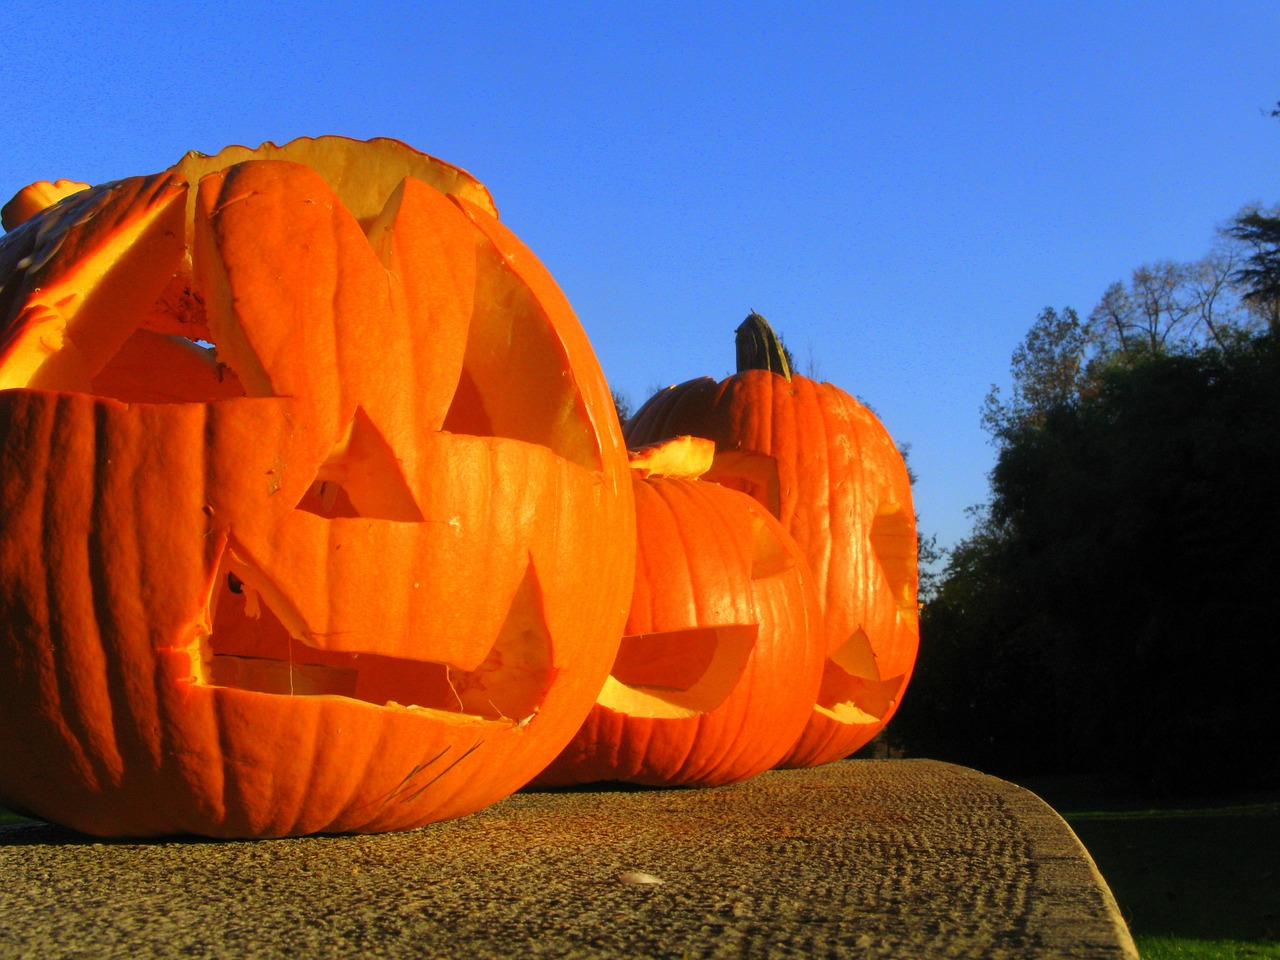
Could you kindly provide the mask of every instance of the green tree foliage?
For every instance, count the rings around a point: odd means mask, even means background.
[[[611,395],[614,406],[620,422],[625,425],[634,413],[630,400],[626,394],[622,393],[616,389],[611,389]]]
[[[1280,325],[1280,212],[1273,211],[1269,213],[1256,209],[1248,209],[1239,215],[1225,232],[1245,249],[1244,263],[1232,274],[1232,279],[1243,288],[1242,299],[1259,313],[1273,329]]]
[[[1111,363],[1096,355],[1086,376],[1061,377],[1065,366],[1052,358],[1076,354],[1076,332],[1064,318],[1045,311],[1016,361],[1014,398],[993,422],[999,455],[991,477],[991,503],[975,513],[975,531],[952,552],[936,597],[923,608],[921,662],[894,729],[912,752],[955,760],[1000,773],[1101,770],[1138,776],[1148,785],[1182,790],[1280,782],[1280,710],[1269,670],[1280,606],[1280,505],[1280,338],[1275,331],[1212,342],[1176,354],[1160,349],[1135,362]],[[1033,402],[1017,381],[1018,364],[1051,383],[1070,384]]]
[[[1067,308],[1060,314],[1051,308],[1045,308],[1013,355],[1011,363],[1012,385],[1010,398],[1004,401],[997,386],[992,387],[985,400],[982,416],[983,426],[998,443],[1023,427],[1040,424],[1050,411],[1078,400],[1086,383],[1087,332],[1073,309]]]

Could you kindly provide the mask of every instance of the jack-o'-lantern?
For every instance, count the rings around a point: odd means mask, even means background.
[[[553,757],[581,724],[612,664],[626,613],[634,558],[631,480],[609,392],[583,331],[550,274],[497,219],[486,190],[465,173],[396,142],[325,138],[189,157],[170,171],[75,192],[42,212],[21,211],[0,252],[0,803],[98,835],[190,833],[244,837],[402,829],[471,812],[510,794]]]
[[[704,377],[673,386],[652,396],[624,428],[629,445],[643,444],[686,433],[715,441],[717,458],[706,478],[749,493],[778,517],[800,546],[820,587],[829,654],[822,685],[806,730],[781,766],[809,767],[849,755],[871,740],[888,722],[900,702],[915,663],[919,639],[916,534],[909,475],[900,452],[879,420],[861,403],[837,387],[791,373],[778,338],[763,318],[753,312],[738,329],[738,372],[721,382]]]
[[[632,454],[636,501],[637,551],[635,587],[622,645],[608,681],[580,731],[534,785],[552,786],[599,781],[623,781],[655,786],[716,786],[741,781],[769,769],[783,758],[804,728],[817,695],[825,657],[820,609],[813,578],[796,544],[769,512],[745,494],[697,479],[712,464],[713,443],[684,436]]]

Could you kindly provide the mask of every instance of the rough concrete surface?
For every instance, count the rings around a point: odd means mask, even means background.
[[[928,760],[844,761],[812,770],[770,772],[744,784],[709,790],[599,790],[519,794],[470,817],[405,833],[238,842],[191,839],[104,842],[39,823],[0,828],[0,958],[56,958],[497,957],[651,957],[1136,958],[1136,951],[1111,896],[1087,853],[1063,820],[1031,792],[972,770]]]

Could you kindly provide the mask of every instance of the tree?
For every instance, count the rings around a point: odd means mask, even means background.
[[[895,736],[909,751],[1011,774],[1106,771],[1176,790],[1280,785],[1280,755],[1254,747],[1280,738],[1280,705],[1265,669],[1280,608],[1280,594],[1268,587],[1280,578],[1280,514],[1274,503],[1280,472],[1280,211],[1248,207],[1223,229],[1211,251],[1198,261],[1148,263],[1109,288],[1083,324],[1072,310],[1043,310],[1012,357],[1009,398],[991,388],[981,418],[997,449],[989,503],[973,509],[974,531],[951,550],[934,598],[921,611],[922,652],[909,696],[895,720]]]
[[[1191,352],[1208,343],[1222,348],[1258,326],[1255,315],[1244,308],[1233,280],[1240,266],[1240,248],[1235,245],[1221,241],[1202,259],[1186,263],[1163,260],[1134,269],[1128,287],[1119,281],[1108,288],[1088,319],[1087,333],[1099,359],[1132,364],[1147,356]]]
[[[1076,401],[1085,385],[1087,337],[1075,311],[1068,307],[1060,313],[1046,306],[1013,354],[1011,362],[1012,388],[1009,401],[1002,401],[999,388],[993,385],[984,402],[982,424],[997,442],[1024,426],[1041,423],[1053,408]]]
[[[1280,598],[1264,586],[1280,579],[1280,512],[1274,507],[1274,490],[1280,487],[1280,458],[1273,453],[1280,430],[1280,335],[1270,332],[1225,346],[1207,345],[1186,354],[1154,353],[1135,365],[1114,364],[1095,371],[1088,391],[1004,432],[991,478],[991,504],[977,513],[975,531],[953,550],[937,597],[922,613],[922,653],[911,691],[895,723],[913,751],[1009,774],[1099,771],[1141,778],[1143,786],[1187,790],[1280,784],[1280,764],[1273,750],[1260,754],[1256,746],[1280,737],[1280,708],[1266,670]]]
[[[611,389],[611,394],[614,406],[620,422],[625,425],[634,412],[632,409],[630,401],[627,395],[622,393],[616,389]]]
[[[1243,262],[1232,274],[1232,279],[1243,287],[1242,299],[1255,308],[1273,329],[1280,325],[1280,211],[1266,212],[1250,207],[1237,216],[1225,233],[1244,247],[1246,252]]]

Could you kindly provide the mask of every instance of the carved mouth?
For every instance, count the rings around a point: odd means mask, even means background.
[[[759,625],[731,625],[662,632],[624,637],[613,670],[597,700],[600,705],[631,716],[676,719],[707,713],[721,705],[740,682],[758,635]]]
[[[885,716],[900,694],[906,675],[900,675],[883,680],[853,675],[845,671],[834,657],[827,660],[815,709],[817,713],[827,716],[842,724],[865,724],[879,721]]]
[[[386,656],[373,652],[323,649],[296,636],[269,605],[262,591],[250,586],[245,569],[227,554],[223,559],[210,601],[210,629],[202,634],[191,652],[196,683],[285,697],[342,697],[381,706],[400,706],[464,719],[505,720],[524,725],[538,712],[555,677],[549,632],[541,614],[541,595],[530,568],[513,601],[507,619],[484,660],[472,671],[446,663]]]

